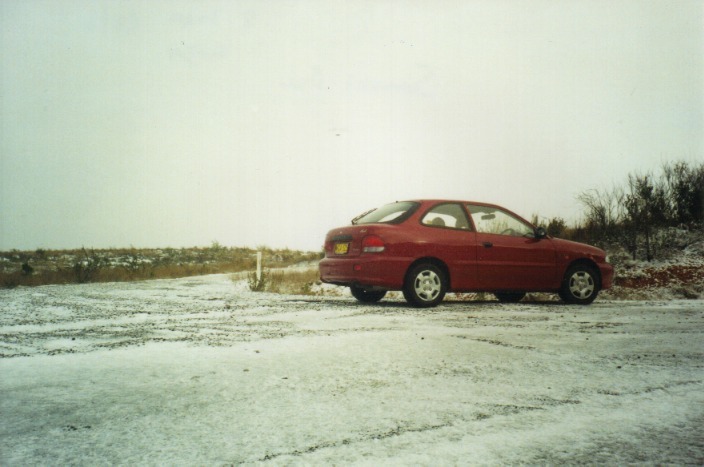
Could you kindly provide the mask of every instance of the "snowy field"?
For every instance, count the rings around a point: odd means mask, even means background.
[[[597,302],[588,308],[542,303],[447,302],[432,310],[411,309],[401,300],[361,306],[350,297],[299,297],[249,293],[245,283],[233,283],[226,275],[216,275],[173,280],[19,288],[0,292],[0,465],[196,464],[201,465],[254,464],[478,464],[645,463],[704,464],[704,301]]]

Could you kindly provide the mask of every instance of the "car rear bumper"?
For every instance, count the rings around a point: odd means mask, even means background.
[[[404,276],[409,264],[408,260],[391,258],[374,255],[363,255],[355,258],[326,258],[320,261],[319,266],[321,281],[327,283],[346,286],[354,285],[358,286],[391,290],[399,290],[403,287]]]

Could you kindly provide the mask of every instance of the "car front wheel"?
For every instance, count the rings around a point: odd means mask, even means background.
[[[422,263],[409,270],[403,289],[403,294],[406,300],[415,307],[433,307],[439,304],[443,299],[447,290],[447,280],[443,271],[438,267],[429,263]]]
[[[566,302],[572,304],[588,305],[595,300],[599,292],[598,277],[593,268],[587,265],[577,265],[572,267],[566,272],[559,295]]]
[[[374,303],[379,301],[386,295],[386,291],[368,291],[360,287],[355,286],[351,286],[350,289],[351,292],[354,297],[361,302],[368,303]]]

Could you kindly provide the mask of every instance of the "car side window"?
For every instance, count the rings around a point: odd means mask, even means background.
[[[533,236],[534,232],[533,227],[509,213],[495,207],[467,205],[477,232],[520,237],[525,236]]]
[[[421,223],[426,226],[452,228],[452,229],[471,230],[471,228],[464,210],[461,205],[453,203],[447,203],[438,205],[429,210],[422,218]]]

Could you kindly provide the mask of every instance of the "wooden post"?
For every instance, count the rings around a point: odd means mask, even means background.
[[[256,273],[257,283],[261,283],[262,271],[262,252],[258,250],[257,255],[257,268]]]

